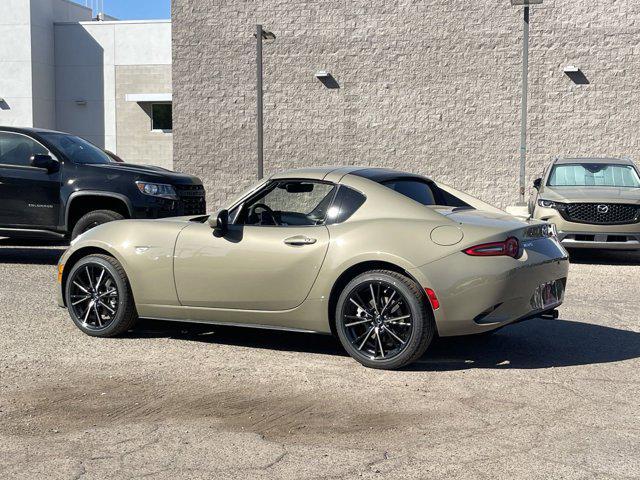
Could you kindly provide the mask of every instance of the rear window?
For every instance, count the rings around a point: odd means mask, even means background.
[[[424,205],[433,205],[437,204],[434,193],[429,185],[425,182],[413,179],[399,179],[395,180],[391,180],[382,182],[383,185],[415,201]]]

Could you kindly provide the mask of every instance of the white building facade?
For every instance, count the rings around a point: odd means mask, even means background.
[[[0,10],[0,72],[0,125],[54,129],[79,135],[99,146],[115,153],[126,161],[172,167],[171,21],[94,21],[91,9],[67,0],[1,0]]]

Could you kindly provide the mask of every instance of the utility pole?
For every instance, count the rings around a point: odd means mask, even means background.
[[[256,30],[256,47],[257,87],[256,91],[257,99],[257,161],[258,179],[262,179],[264,171],[264,156],[263,141],[264,137],[263,126],[263,69],[262,50],[263,40],[276,40],[274,34],[263,29],[262,25],[258,24]]]

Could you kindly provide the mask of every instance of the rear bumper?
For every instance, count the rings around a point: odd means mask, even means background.
[[[434,312],[438,332],[440,336],[466,335],[486,332],[558,307],[562,302],[562,297],[556,302],[537,307],[532,301],[537,289],[543,284],[559,280],[565,286],[569,265],[567,252],[556,239],[548,238],[525,242],[523,255],[518,259],[507,257],[470,257],[460,252],[418,268],[420,275],[427,279],[428,287],[434,290],[440,302],[440,308]]]

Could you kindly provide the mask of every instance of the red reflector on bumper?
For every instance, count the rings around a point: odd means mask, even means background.
[[[427,295],[433,310],[435,310],[439,309],[440,305],[439,301],[435,293],[432,289],[428,288],[424,288]]]

